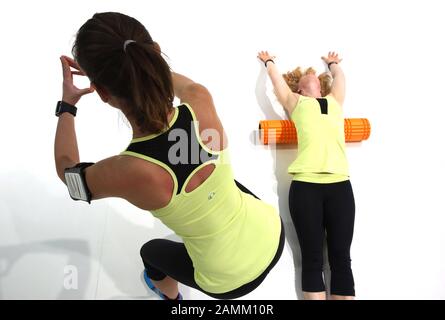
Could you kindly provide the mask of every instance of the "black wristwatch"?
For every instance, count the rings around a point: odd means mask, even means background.
[[[68,112],[74,116],[76,116],[77,111],[77,107],[74,106],[63,101],[58,101],[57,104],[55,114],[58,118],[62,113],[67,112]]]

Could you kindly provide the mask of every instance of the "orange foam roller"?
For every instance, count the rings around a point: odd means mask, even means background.
[[[281,144],[296,144],[298,140],[297,137],[297,131],[294,123],[290,120],[262,120],[259,125],[261,142],[266,145],[270,143]],[[345,140],[347,142],[360,142],[369,138],[371,132],[371,128],[369,120],[365,118],[347,118],[344,120]]]

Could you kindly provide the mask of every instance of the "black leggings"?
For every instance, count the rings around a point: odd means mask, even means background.
[[[167,275],[181,283],[198,290],[212,297],[219,299],[233,299],[238,298],[249,293],[259,286],[278,261],[283,251],[285,237],[283,223],[282,225],[279,246],[276,254],[273,260],[264,272],[254,280],[232,291],[220,294],[210,293],[199,287],[194,278],[194,270],[192,261],[187,252],[184,244],[164,239],[158,239],[152,240],[143,245],[140,252],[145,268],[150,279],[157,281],[163,280]],[[255,195],[237,181],[235,181],[239,189],[244,192],[252,195],[258,199]]]
[[[289,204],[291,216],[299,239],[302,257],[302,289],[306,292],[325,292],[325,287],[322,275],[323,263],[323,244],[326,232],[328,251],[328,255],[331,272],[331,294],[346,296],[355,296],[354,283],[351,267],[350,248],[353,236],[355,213],[355,203],[351,184],[349,180],[344,182],[325,184],[312,183],[293,181],[290,188],[289,197]]]

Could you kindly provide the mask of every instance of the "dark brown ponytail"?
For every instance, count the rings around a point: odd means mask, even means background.
[[[167,127],[168,123],[167,115],[173,106],[174,93],[170,68],[159,52],[159,48],[153,41],[145,27],[137,20],[124,14],[112,12],[97,13],[79,29],[72,52],[75,59],[86,74],[95,85],[105,88],[113,95],[126,101],[130,110],[126,110],[143,132],[158,133]],[[134,40],[134,43],[128,43],[124,52],[124,43],[128,40]]]

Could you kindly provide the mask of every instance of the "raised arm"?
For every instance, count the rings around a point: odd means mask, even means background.
[[[275,64],[273,59],[276,58],[272,56],[266,51],[262,51],[258,53],[258,57],[262,62],[266,64],[267,71],[270,78],[272,82],[278,100],[283,107],[287,112],[290,117],[297,104],[299,99],[299,94],[292,92]]]
[[[327,64],[333,78],[332,88],[331,89],[331,93],[338,102],[343,105],[345,97],[345,77],[342,69],[339,64],[343,60],[339,58],[337,53],[333,52],[329,52],[327,57],[322,57],[323,61]]]
[[[197,83],[185,76],[174,72],[172,72],[172,78],[175,96],[179,98],[182,102],[189,102],[191,103],[193,101],[186,101],[189,99],[190,95],[193,91],[204,91],[205,87]]]
[[[217,113],[212,96],[207,88],[201,84],[197,83],[183,75],[172,72],[173,85],[175,94],[181,101],[181,103],[188,103],[194,111],[199,121],[199,125],[201,136],[205,145],[213,150],[221,150],[227,148],[227,138],[220,120]],[[202,134],[205,129],[210,129],[206,134]],[[214,133],[206,137],[210,132]]]

